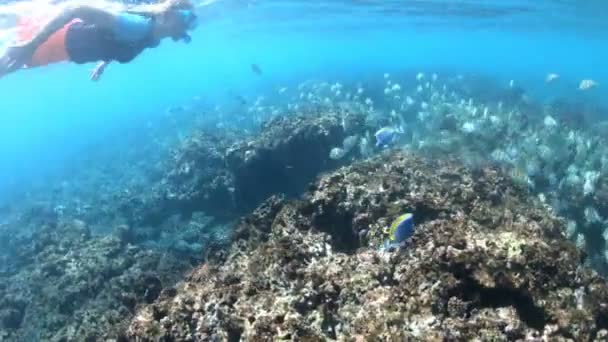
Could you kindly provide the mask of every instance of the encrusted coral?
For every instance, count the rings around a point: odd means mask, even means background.
[[[272,198],[241,223],[235,234],[235,241],[227,254],[197,268],[176,289],[163,292],[157,302],[142,309],[131,322],[127,336],[139,340],[238,340],[261,341],[282,339],[291,340],[509,340],[539,338],[546,340],[601,340],[608,330],[608,288],[602,279],[581,265],[582,254],[564,237],[565,222],[555,217],[538,202],[529,199],[526,192],[511,186],[511,181],[492,169],[469,170],[453,162],[427,160],[397,153],[354,165],[323,176],[300,202]],[[383,229],[393,216],[413,211],[417,224],[413,237],[394,253],[379,249],[384,238]]]
[[[188,216],[197,211],[203,211],[210,215],[222,218],[229,218],[248,212],[269,196],[277,192],[298,196],[305,188],[306,184],[314,179],[320,172],[344,163],[332,160],[329,155],[333,145],[341,144],[347,136],[362,133],[362,114],[343,114],[327,111],[292,116],[280,116],[266,123],[258,135],[239,137],[232,136],[219,138],[216,133],[205,131],[196,132],[177,149],[165,175],[155,186],[153,191],[132,196],[121,205],[134,225],[157,225],[170,216],[177,213]]]
[[[153,302],[158,296],[163,286],[172,285],[191,265],[170,255],[142,249],[126,243],[115,236],[93,237],[84,223],[79,220],[41,229],[33,236],[31,243],[23,243],[15,249],[21,263],[14,273],[0,276],[0,341],[70,341],[99,340],[118,337],[139,304]]]
[[[544,107],[531,101],[521,88],[497,86],[493,81],[468,77],[420,73],[399,84],[387,73],[378,92],[373,82],[354,85],[308,82],[297,87],[295,98],[289,101],[290,91],[283,87],[271,102],[259,98],[247,110],[246,122],[228,120],[220,107],[201,116],[206,128],[190,131],[197,110],[182,110],[159,121],[156,129],[142,130],[147,142],[115,146],[81,163],[73,178],[28,189],[31,194],[0,208],[0,341],[136,339],[140,340],[398,340],[605,340],[608,336],[606,281],[582,265],[608,272],[608,161],[602,123],[591,129],[581,121],[581,106],[558,102]],[[417,230],[404,246],[394,251],[384,250],[385,230],[394,218],[406,212],[414,213]],[[427,159],[377,146],[372,133],[383,127],[400,131],[399,143],[391,147],[425,155]],[[191,272],[178,287],[170,287],[192,264],[202,262],[208,255],[212,259]],[[297,197],[323,172],[300,200],[290,201],[278,196],[262,202],[275,193]],[[335,168],[376,153],[378,157],[332,172]],[[233,230],[229,222],[257,207]],[[458,159],[463,163],[444,160],[446,156]]]

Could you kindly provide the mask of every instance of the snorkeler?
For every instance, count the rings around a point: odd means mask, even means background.
[[[171,37],[174,41],[182,40],[188,43],[191,39],[187,32],[196,28],[197,20],[193,5],[187,0],[169,0],[141,11],[135,10],[116,13],[87,6],[80,6],[66,9],[52,19],[33,36],[30,32],[29,37],[20,37],[27,40],[9,48],[0,59],[0,77],[23,68],[39,67],[63,61],[69,61],[80,64],[92,62],[100,62],[91,75],[91,80],[97,80],[111,61],[122,63],[129,63],[145,49],[157,47],[162,39]]]

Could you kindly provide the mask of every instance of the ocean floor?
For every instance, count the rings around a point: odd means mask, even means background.
[[[229,121],[226,106],[185,105],[169,109],[159,119],[144,126],[136,137],[122,140],[78,160],[65,176],[49,177],[3,205],[0,230],[0,341],[66,341],[135,340],[143,341],[390,340],[604,340],[608,338],[608,289],[604,276],[608,275],[608,165],[603,108],[561,98],[539,104],[518,87],[502,85],[481,76],[408,73],[396,76],[386,74],[368,83],[307,82],[262,96],[241,97],[229,108],[235,119]],[[389,223],[404,213],[414,214],[414,235],[396,248],[384,249]]]

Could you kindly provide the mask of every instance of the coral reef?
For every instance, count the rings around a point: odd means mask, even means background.
[[[455,162],[423,159],[402,153],[393,153],[346,167],[324,176],[313,185],[302,200],[287,201],[277,197],[267,200],[237,227],[232,247],[196,269],[177,288],[164,290],[155,303],[142,308],[133,319],[128,330],[129,338],[142,341],[169,340],[240,340],[261,341],[281,339],[290,340],[517,340],[530,339],[553,340],[604,340],[608,334],[608,286],[597,274],[581,265],[584,254],[565,238],[566,223],[553,215],[541,201],[531,198],[526,190],[513,185],[511,180],[492,168],[468,169]],[[404,212],[412,212],[417,222],[415,233],[403,246],[394,251],[379,249],[385,237],[383,230],[392,218]]]
[[[608,274],[608,251],[604,236],[608,234],[606,219],[608,212],[603,193],[606,180],[606,139],[581,123],[581,118],[575,126],[572,122],[575,115],[586,116],[588,120],[597,114],[591,115],[589,110],[559,101],[543,106],[534,103],[528,99],[509,105],[502,102],[481,102],[476,98],[463,98],[459,93],[437,83],[427,83],[419,93],[411,94],[417,114],[411,141],[406,148],[425,154],[441,158],[446,155],[457,156],[471,164],[495,164],[508,171],[515,182],[529,189],[561,215],[572,221],[568,236],[589,254],[588,263],[604,274]]]
[[[140,304],[153,302],[164,287],[173,285],[191,266],[187,261],[181,260],[174,255],[141,249],[122,240],[120,234],[114,234],[103,237],[92,236],[90,229],[84,222],[77,220],[40,228],[32,237],[12,249],[20,265],[6,274],[0,273],[0,341],[93,341],[119,337],[126,323]]]
[[[321,172],[335,167],[341,163],[330,159],[331,146],[341,145],[348,136],[362,133],[363,119],[361,113],[320,112],[294,116],[283,116],[267,122],[259,135],[254,139],[234,144],[226,153],[227,164],[235,179],[235,197],[238,207],[251,210],[272,194],[281,193],[291,196],[300,195],[308,184]]]
[[[227,135],[220,138],[219,134],[204,130],[195,132],[171,152],[171,157],[164,162],[163,175],[151,186],[151,190],[131,194],[129,197],[123,198],[120,204],[120,210],[127,219],[128,223],[133,226],[150,225],[157,225],[172,215],[178,214],[188,218],[195,211],[200,211],[204,209],[208,213],[224,217],[234,212],[234,202],[233,197],[234,181],[233,177],[225,167],[224,150],[229,146],[231,139],[235,135]]]
[[[558,100],[543,105],[530,99],[522,87],[499,85],[491,78],[417,73],[406,75],[401,81],[387,73],[382,79],[353,84],[306,82],[296,87],[281,87],[276,96],[250,102],[241,96],[233,112],[218,105],[212,110],[177,106],[127,139],[84,156],[62,175],[44,179],[0,205],[0,341],[145,340],[447,340],[604,340],[608,338],[607,283],[586,266],[608,275],[608,188],[605,123],[592,121],[602,117],[601,108]],[[414,214],[416,233],[399,248],[386,250],[386,229],[394,218],[408,211]],[[382,130],[398,133],[387,143],[377,143],[375,133]],[[232,222],[251,212],[235,226]],[[183,280],[184,273],[199,265]]]
[[[123,203],[122,210],[134,225],[156,225],[175,213],[188,217],[198,210],[218,218],[232,218],[238,214],[246,213],[272,194],[281,193],[293,196],[301,193],[308,182],[312,181],[320,172],[343,164],[349,160],[335,161],[329,157],[332,146],[342,144],[347,137],[363,132],[363,118],[361,114],[325,111],[321,112],[300,113],[294,116],[279,116],[264,124],[260,133],[254,136],[223,135],[206,131],[196,132],[176,150],[164,176],[157,184],[152,194],[136,195]]]
[[[594,103],[559,98],[541,102],[528,96],[525,90],[511,81],[508,85],[499,83],[496,79],[479,75],[443,74],[432,74],[404,72],[397,75],[385,73],[381,81],[372,78],[366,85],[319,82],[307,82],[300,85],[295,93],[286,92],[282,95],[290,99],[279,112],[305,108],[316,108],[325,111],[340,110],[359,113],[365,117],[364,132],[359,134],[359,151],[355,156],[369,157],[379,150],[370,147],[371,135],[379,129],[395,129],[403,132],[394,148],[401,148],[437,158],[456,157],[475,167],[479,165],[496,165],[508,172],[514,181],[551,206],[554,211],[569,220],[568,237],[589,255],[586,262],[604,275],[608,275],[608,208],[606,192],[608,181],[605,134],[607,125],[605,118],[608,110]],[[338,145],[331,150],[333,159],[340,159],[346,149]]]

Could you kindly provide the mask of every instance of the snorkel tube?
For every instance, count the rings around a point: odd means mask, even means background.
[[[191,10],[180,9],[172,12],[175,16],[176,20],[179,24],[179,28],[177,30],[181,33],[173,37],[176,40],[182,40],[186,43],[190,43],[191,37],[187,32],[195,29],[198,25],[198,20],[196,14]]]

